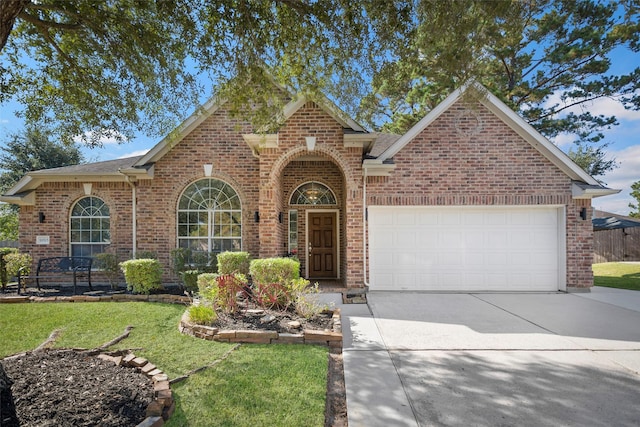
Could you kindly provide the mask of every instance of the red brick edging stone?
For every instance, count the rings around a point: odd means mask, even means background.
[[[245,330],[220,330],[219,328],[193,324],[190,320],[188,310],[183,315],[179,325],[179,329],[181,333],[207,340],[220,342],[233,343],[287,344],[309,344],[324,345],[330,347],[342,348],[342,338],[340,310],[335,308],[332,312],[332,331],[325,331],[305,329],[300,334],[284,333],[279,333],[275,331]]]
[[[104,360],[111,361],[118,366],[123,366],[135,369],[153,380],[154,399],[148,406],[146,412],[146,418],[136,427],[161,427],[168,420],[175,410],[175,404],[169,382],[168,376],[151,363],[146,359],[140,357],[136,357],[134,353],[130,353],[125,356],[110,356],[106,354],[99,354],[97,357]]]

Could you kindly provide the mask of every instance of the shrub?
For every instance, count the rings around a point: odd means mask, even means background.
[[[201,325],[210,325],[218,318],[215,312],[212,307],[201,305],[196,306],[191,306],[188,310],[190,321],[196,324]]]
[[[103,252],[95,255],[96,262],[97,261],[96,266],[102,270],[106,276],[109,282],[112,289],[117,289],[119,282],[120,274],[119,263],[118,265],[117,255],[110,253]]]
[[[198,290],[198,277],[201,273],[201,270],[186,270],[179,273],[182,280],[187,291],[194,292]]]
[[[8,278],[17,276],[20,269],[23,269],[23,274],[28,275],[30,272],[31,266],[33,261],[31,255],[25,253],[12,252],[3,256],[4,260],[5,270]]]
[[[246,291],[247,281],[245,276],[240,274],[226,275],[219,275],[211,273],[206,273],[198,275],[198,287],[200,296],[206,301],[212,304],[215,309],[220,309],[230,313],[234,313],[238,311],[239,307],[237,299],[238,293]]]
[[[129,260],[119,264],[124,274],[128,289],[139,294],[149,294],[151,290],[158,289],[162,287],[161,283],[162,269],[157,259],[137,259],[133,260]]]
[[[239,273],[248,276],[250,272],[250,263],[251,261],[249,252],[234,252],[229,251],[218,254],[217,259],[218,272],[223,275]]]
[[[287,309],[298,304],[302,305],[303,295],[307,290],[309,286],[309,281],[299,277],[299,261],[292,258],[271,258],[269,259],[255,260],[251,262],[251,273],[253,277],[254,287],[254,297],[257,303],[262,306],[268,308]]]
[[[267,284],[274,283],[285,284],[291,281],[299,278],[299,262],[292,258],[269,258],[265,259],[259,259],[251,261],[250,266],[250,273],[252,276],[254,283]]]
[[[5,256],[12,253],[17,253],[19,249],[6,247],[4,248],[0,248],[0,281],[3,291],[8,283],[8,279],[13,276],[8,274],[7,273]]]

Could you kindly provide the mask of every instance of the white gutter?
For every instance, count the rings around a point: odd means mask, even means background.
[[[367,250],[367,194],[366,190],[367,186],[367,169],[363,167],[363,270],[363,280],[365,287],[369,287],[368,279],[367,260],[368,255]]]
[[[136,186],[129,176],[119,171],[125,178],[125,180],[132,190],[132,258],[135,259],[137,251],[137,191]]]

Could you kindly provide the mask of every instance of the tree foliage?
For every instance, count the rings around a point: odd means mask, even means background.
[[[615,117],[595,114],[588,109],[589,102],[605,97],[614,98],[630,109],[640,109],[640,68],[621,73],[612,69],[611,54],[622,49],[636,55],[640,45],[640,8],[638,0],[455,0],[366,0],[357,2],[292,0],[272,1],[211,0],[103,1],[11,0],[0,3],[0,100],[22,99],[26,122],[54,128],[67,141],[81,134],[88,144],[97,144],[104,135],[126,139],[138,131],[162,136],[203,96],[203,76],[215,86],[218,97],[228,100],[237,113],[248,113],[256,128],[266,125],[286,99],[269,89],[274,83],[295,92],[326,93],[351,114],[373,127],[402,133],[464,82],[474,78],[493,92],[549,139],[570,132],[583,145],[602,143],[603,130],[618,123]]]
[[[53,142],[47,133],[35,130],[27,130],[22,133],[13,135],[5,142],[0,155],[0,162],[2,169],[0,176],[0,189],[3,193],[19,181],[27,172],[58,167],[73,165],[84,162],[84,158],[77,145],[66,145],[61,143]]]
[[[625,49],[632,54],[638,53],[640,37],[640,12],[638,1],[549,0],[491,1],[460,0],[453,2],[441,2],[437,0],[422,0],[417,2],[415,19],[409,21],[387,56],[376,68],[373,80],[373,90],[362,101],[360,119],[389,131],[404,132],[458,86],[471,79],[479,81],[549,139],[564,133],[574,134],[579,144],[585,145],[601,142],[604,129],[617,124],[616,117],[593,114],[588,107],[590,102],[604,97],[617,99],[628,109],[640,109],[640,67],[618,75],[613,74],[610,56],[616,49]]]
[[[631,186],[631,198],[635,199],[635,203],[629,203],[629,208],[633,210],[630,214],[631,217],[640,218],[640,181],[635,181]]]
[[[264,90],[265,83],[287,84],[296,90],[315,91],[332,79],[358,75],[345,61],[358,49],[355,36],[365,31],[364,18],[354,6],[342,1],[310,2],[299,0],[267,1],[230,1],[166,0],[154,1],[118,0],[103,1],[13,0],[0,5],[0,41],[7,39],[6,45],[0,44],[2,65],[0,102],[11,96],[22,101],[25,108],[21,113],[29,123],[52,124],[67,141],[81,135],[88,144],[98,144],[103,135],[125,139],[140,131],[155,135],[165,135],[186,112],[191,110],[203,93],[203,76],[215,83],[218,97],[230,100],[238,112],[251,110],[246,106],[255,106],[256,122],[272,116],[282,99]],[[9,26],[10,34],[1,34]]]

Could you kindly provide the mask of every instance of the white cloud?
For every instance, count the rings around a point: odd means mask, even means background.
[[[150,150],[148,149],[144,149],[142,150],[138,150],[119,156],[120,159],[125,158],[139,156],[144,155]]]
[[[576,114],[580,114],[586,111],[590,112],[595,116],[602,115],[607,116],[616,116],[619,120],[640,121],[640,111],[629,110],[625,109],[621,102],[614,98],[599,98],[593,101],[589,101],[564,109],[561,114],[572,112]],[[569,105],[577,101],[576,97],[563,100],[561,98],[563,92],[556,92],[549,97],[544,104],[545,109],[551,107],[557,104],[561,106]]]
[[[593,200],[593,206],[598,209],[615,213],[626,215],[630,212],[628,204],[636,202],[630,195],[630,187],[632,183],[640,180],[640,145],[633,145],[618,151],[610,151],[609,155],[615,158],[619,162],[620,167],[608,173],[602,178],[606,183],[609,188],[618,189],[622,190],[618,195],[597,198]]]

